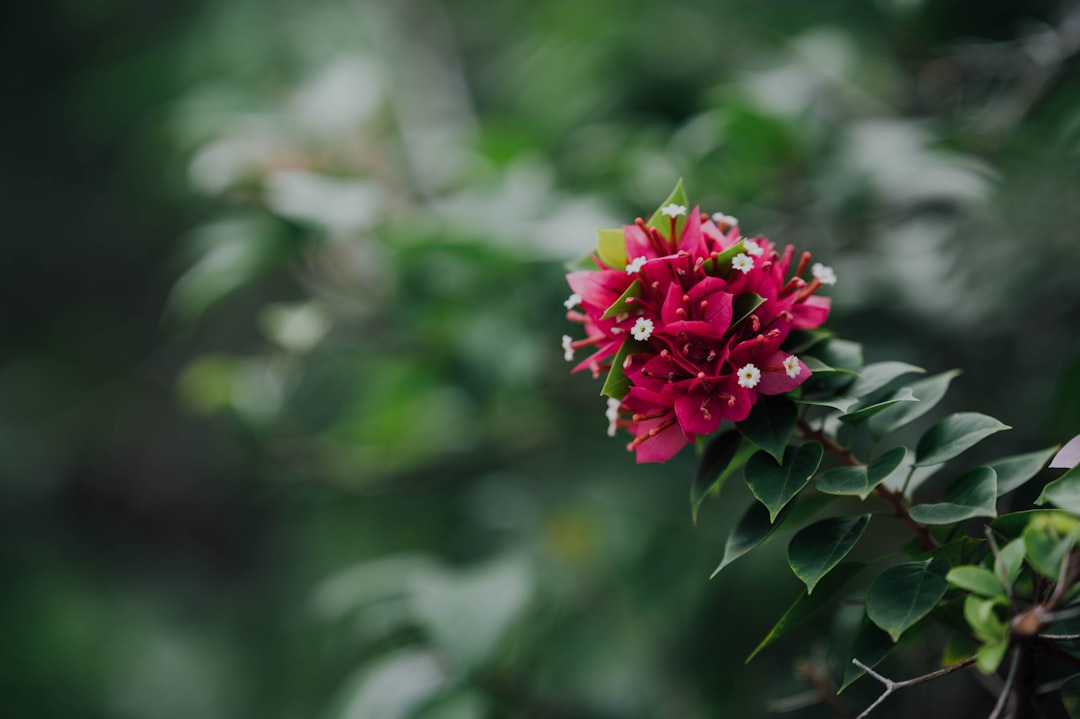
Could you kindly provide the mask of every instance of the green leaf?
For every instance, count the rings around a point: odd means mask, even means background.
[[[617,315],[631,311],[631,308],[627,301],[630,298],[636,298],[640,297],[641,293],[642,284],[640,279],[635,279],[627,289],[623,293],[602,315],[601,319],[609,319]]]
[[[833,338],[823,343],[814,350],[813,356],[832,368],[847,370],[853,373],[859,373],[863,366],[862,346],[858,343],[841,339]]]
[[[1067,534],[1075,529],[1080,523],[1076,518],[1065,512],[1053,509],[1041,509],[1015,512],[1004,515],[994,520],[990,525],[993,530],[1010,540],[1020,537],[1030,524],[1034,523],[1042,531],[1051,529],[1061,535]]]
[[[960,476],[946,491],[940,503],[924,504],[912,506],[909,513],[912,519],[925,524],[934,525],[949,524],[980,516],[996,517],[996,474],[990,467],[977,467]]]
[[[604,264],[613,269],[624,269],[627,263],[625,240],[625,234],[623,228],[597,229],[597,255]]]
[[[787,353],[799,355],[817,345],[821,342],[834,336],[832,332],[824,328],[818,328],[810,330],[792,330],[781,346]]]
[[[737,255],[745,252],[744,242],[741,240],[735,244],[704,263],[703,267],[706,273],[722,278],[727,278],[732,269],[732,260]]]
[[[868,467],[856,467],[846,466],[834,468],[821,473],[815,480],[815,486],[821,492],[834,495],[857,496],[864,500],[874,491],[875,487],[891,475],[903,463],[907,450],[903,447],[896,447],[877,458]]]
[[[935,407],[945,395],[952,380],[960,373],[957,369],[913,382],[910,386],[915,397],[919,399],[919,403],[903,404],[892,407],[874,416],[867,424],[875,437],[880,438],[921,417]]]
[[[873,668],[879,664],[893,649],[895,645],[888,634],[879,628],[864,615],[860,626],[855,637],[849,661],[845,669],[843,682],[837,693],[841,692],[865,674],[865,670],[855,665],[851,659],[857,659],[866,666]]]
[[[849,391],[856,397],[866,397],[885,386],[899,377],[914,373],[924,374],[926,370],[908,363],[893,361],[866,364],[859,373],[859,378]]]
[[[991,642],[1002,641],[1007,638],[1009,631],[1008,625],[997,616],[994,610],[995,606],[1008,606],[1008,600],[1003,596],[996,596],[992,598],[983,598],[973,595],[969,595],[965,598],[964,611],[965,618],[973,630],[977,638],[984,642]]]
[[[722,561],[708,578],[712,579],[727,566],[759,545],[781,527],[795,525],[807,519],[832,502],[834,498],[816,494],[789,504],[780,514],[775,522],[771,522],[768,510],[758,502],[752,502],[727,538]]]
[[[769,456],[763,452],[756,453],[747,463],[744,473],[747,484],[756,498],[769,509],[770,521],[774,521],[780,511],[809,481],[819,466],[823,455],[823,449],[820,444],[812,442],[796,447],[788,447],[783,456],[783,462],[779,465]]]
[[[612,360],[612,364],[602,389],[601,395],[621,400],[628,392],[631,385],[629,380],[624,371],[624,364],[627,356],[648,349],[648,344],[627,338]]]
[[[834,367],[826,364],[810,353],[805,357],[801,357],[802,363],[806,365],[814,377],[832,377],[842,375],[853,377],[859,374],[852,369],[844,369],[841,367]],[[859,397],[852,397],[854,402],[859,402]]]
[[[846,414],[838,418],[842,421],[850,423],[859,423],[900,402],[918,402],[910,387],[905,387],[898,390],[887,399],[877,403],[869,405],[849,414]]]
[[[993,434],[1011,428],[996,419],[980,413],[969,412],[954,414],[941,420],[934,425],[920,438],[916,450],[916,465],[927,466],[942,463],[957,456],[983,439]]]
[[[866,613],[876,625],[888,633],[894,642],[898,641],[904,632],[932,610],[947,591],[948,585],[944,577],[949,572],[949,563],[938,560],[929,560],[922,562],[906,563],[889,568],[877,577],[870,586],[866,598]]]
[[[1041,522],[1032,521],[1023,532],[1023,539],[1027,558],[1033,568],[1043,576],[1052,581],[1057,581],[1061,571],[1062,563],[1076,544],[1077,538],[1080,534],[1080,529],[1075,530],[1062,538],[1050,527]]]
[[[984,643],[976,652],[976,667],[982,672],[987,675],[995,673],[1000,665],[1008,648],[1008,640],[997,640]]]
[[[797,532],[790,542],[788,550],[788,560],[794,574],[806,584],[808,594],[812,594],[815,587],[821,579],[841,561],[853,548],[865,530],[872,515],[866,514],[858,517],[830,517],[814,523]]]
[[[998,484],[998,495],[1001,496],[1018,488],[1031,479],[1042,470],[1060,446],[1055,446],[1047,449],[1001,459],[988,465],[997,472]]]
[[[759,398],[746,419],[736,425],[739,430],[747,440],[779,461],[783,454],[793,432],[798,416],[798,410],[794,402],[784,396],[767,396]]]
[[[853,577],[864,568],[865,564],[857,562],[846,562],[837,567],[820,583],[818,592],[812,595],[804,591],[789,608],[745,661],[748,663],[767,646],[796,626],[830,603]]]
[[[1080,514],[1080,465],[1077,465],[1060,477],[1046,485],[1036,502],[1038,504],[1050,503],[1073,514]]]
[[[820,399],[813,399],[795,398],[796,403],[813,406],[819,406],[828,407],[837,410],[842,413],[846,413],[861,401],[857,398],[845,395],[840,395],[832,398]]]
[[[710,441],[700,461],[695,478],[691,485],[690,496],[693,522],[696,524],[698,512],[706,496],[719,489],[730,476],[743,466],[756,450],[755,446],[744,441],[739,433],[733,430],[727,430]]]
[[[672,204],[682,205],[689,208],[689,202],[684,187],[681,177],[668,198],[653,212],[646,225],[657,229],[665,239],[669,236],[671,219],[660,212],[663,207]],[[676,238],[680,237],[688,219],[688,214],[676,217]]]
[[[755,293],[749,292],[738,295],[733,301],[732,306],[732,318],[729,327],[734,328],[753,313],[753,311],[766,301],[765,298]]]
[[[1006,589],[999,577],[984,567],[972,565],[952,567],[945,579],[952,585],[984,597],[991,597],[1004,596]]]
[[[994,557],[994,571],[996,575],[1002,582],[1015,583],[1022,567],[1026,551],[1025,544],[1022,537],[1010,542],[1000,548],[998,555]]]

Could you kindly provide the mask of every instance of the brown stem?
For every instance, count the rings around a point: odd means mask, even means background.
[[[941,546],[930,532],[927,526],[911,518],[908,505],[901,492],[889,488],[883,484],[878,484],[875,488],[875,492],[891,504],[897,517],[907,524],[918,537],[924,550],[932,550]],[[803,438],[819,442],[825,450],[847,465],[851,466],[866,467],[865,463],[859,460],[849,449],[842,446],[822,431],[814,428],[804,419],[800,418],[797,424]]]

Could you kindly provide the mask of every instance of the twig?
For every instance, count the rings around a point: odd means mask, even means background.
[[[1013,687],[1021,661],[1022,651],[1021,647],[1017,646],[1013,648],[1013,655],[1009,671],[1003,688],[998,697],[998,700],[993,710],[987,719],[998,719],[1003,711]]]
[[[1080,634],[1039,634],[1037,638],[1053,641],[1073,641],[1080,640]]]
[[[969,666],[975,663],[976,657],[972,656],[954,664],[921,676],[898,682],[891,680],[876,672],[856,658],[851,662],[884,685],[886,690],[875,701],[855,719],[864,719],[891,694],[898,690],[934,680]]]

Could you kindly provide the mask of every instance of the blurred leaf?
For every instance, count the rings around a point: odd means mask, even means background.
[[[613,269],[624,269],[627,263],[625,242],[625,234],[622,228],[614,229],[597,229],[597,255],[604,264]],[[595,269],[591,262],[587,269]]]
[[[784,350],[792,354],[801,354],[809,350],[821,342],[834,336],[831,331],[823,328],[818,328],[810,330],[794,330],[789,333],[782,346]],[[802,358],[805,362],[806,358]]]
[[[674,237],[671,241],[676,241],[682,234],[686,225],[691,210],[681,177],[669,196],[649,217],[647,225],[659,231],[662,237],[669,238],[672,232],[672,220],[674,220]],[[662,208],[672,204],[679,205],[687,209],[684,214],[671,218],[661,213]]]
[[[938,464],[957,456],[986,437],[1010,427],[991,417],[978,413],[967,412],[954,414],[939,421],[920,438],[916,450],[916,464],[922,466]]]
[[[823,361],[811,355],[807,355],[803,360],[814,376],[820,377],[839,376],[843,375],[852,376],[858,375],[854,370],[834,367],[827,364]],[[850,397],[851,401],[858,402],[859,397]]]
[[[952,585],[984,597],[990,597],[1005,596],[1006,588],[996,574],[983,567],[973,565],[953,566],[946,576],[946,580]]]
[[[833,468],[822,473],[815,479],[815,487],[821,492],[837,495],[858,496],[864,500],[873,492],[875,487],[891,475],[902,464],[908,450],[903,447],[896,447],[877,458],[867,466],[845,466]]]
[[[818,521],[800,530],[791,540],[788,550],[788,558],[789,564],[796,576],[806,584],[807,594],[812,594],[817,583],[844,558],[856,544],[868,525],[871,515],[866,514],[858,517],[832,517]]]
[[[905,404],[892,407],[876,415],[869,421],[868,426],[875,437],[881,438],[924,415],[935,407],[945,395],[952,380],[960,374],[959,370],[953,370],[914,382],[909,386],[919,403]]]
[[[1061,533],[1068,533],[1077,526],[1077,519],[1063,511],[1054,509],[1040,509],[1009,513],[997,518],[990,523],[991,528],[1010,540],[1020,537],[1031,522],[1036,522],[1043,526],[1053,526]]]
[[[980,646],[976,653],[976,665],[980,671],[987,675],[995,673],[1000,665],[1008,648],[1009,643],[1006,639],[989,641]]]
[[[690,495],[693,520],[695,524],[701,504],[710,493],[717,491],[729,477],[746,463],[756,450],[753,444],[743,441],[742,437],[736,430],[726,430],[711,440],[699,462],[698,470],[692,483]]]
[[[948,589],[948,584],[944,578],[950,568],[948,563],[940,560],[927,560],[923,562],[907,563],[889,568],[880,574],[870,585],[866,599],[867,614],[874,623],[889,634],[895,643],[903,633],[934,608]]]
[[[829,605],[836,597],[848,582],[866,566],[863,562],[848,562],[840,565],[820,582],[818,593],[811,595],[805,591],[801,594],[748,657],[744,660],[748,663],[766,647],[821,609]]]
[[[855,681],[865,674],[865,670],[854,664],[850,659],[857,659],[871,669],[875,667],[894,649],[895,645],[890,636],[876,625],[864,614],[863,618],[854,640],[849,660],[845,668],[843,681],[837,693],[842,692]]]
[[[1031,479],[1045,466],[1049,458],[1058,447],[1052,447],[1047,449],[1001,459],[987,465],[996,471],[998,484],[997,489],[999,497],[1018,488]]]
[[[782,396],[766,396],[760,398],[753,407],[747,419],[735,425],[747,440],[779,461],[783,455],[794,429],[798,415],[797,406],[789,399]]]
[[[858,423],[863,421],[880,412],[901,402],[916,402],[920,401],[913,395],[911,388],[905,387],[898,390],[889,398],[880,402],[864,407],[854,412],[841,416],[839,420],[849,423]]]
[[[859,372],[859,378],[848,392],[857,397],[864,398],[875,392],[899,377],[914,373],[925,374],[925,369],[903,362],[891,361],[866,364]]]
[[[828,399],[809,399],[799,398],[794,400],[799,404],[828,407],[836,410],[842,413],[846,413],[861,401],[857,398],[845,395],[841,395]]]
[[[1025,528],[1023,535],[1026,557],[1034,569],[1040,574],[1051,581],[1057,581],[1060,575],[1063,562],[1071,550],[1076,544],[1077,538],[1080,534],[1080,529],[1075,530],[1063,538],[1051,529],[1038,522],[1032,522]]]
[[[1015,583],[1022,567],[1026,551],[1022,537],[1010,542],[1000,549],[998,555],[994,557],[994,573],[1002,582]]]
[[[332,716],[342,719],[358,719],[370,717],[378,717],[388,719],[409,719],[446,686],[449,680],[447,671],[433,653],[418,649],[401,649],[394,653],[376,658],[362,669],[347,688],[339,706]]]
[[[1048,502],[1060,508],[1075,514],[1080,514],[1080,465],[1069,470],[1062,476],[1046,485],[1036,502],[1038,504],[1044,504]]]
[[[769,510],[770,521],[774,521],[780,511],[809,481],[820,464],[823,454],[823,447],[814,441],[797,447],[789,447],[784,453],[782,464],[778,464],[770,457],[762,452],[755,454],[747,463],[744,473],[746,481],[752,492]]]
[[[980,516],[997,517],[996,502],[997,496],[995,471],[987,467],[977,467],[967,472],[957,479],[946,491],[940,503],[913,505],[910,510],[910,516],[918,522],[932,525],[949,524]]]

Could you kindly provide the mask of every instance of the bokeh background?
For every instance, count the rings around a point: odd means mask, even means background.
[[[650,212],[682,176],[695,202],[739,216],[744,228],[809,250],[838,271],[832,328],[865,344],[867,358],[911,360],[933,372],[964,368],[942,410],[982,410],[1014,426],[988,453],[1040,449],[1080,433],[1080,5],[1057,1],[551,0],[70,1],[3,6],[2,259],[0,263],[0,714],[11,717],[453,719],[492,717],[680,717],[835,716],[813,701],[815,684],[841,672],[858,608],[771,647],[746,668],[742,661],[801,588],[784,567],[784,538],[707,581],[748,492],[734,483],[691,524],[688,498],[692,451],[663,466],[635,466],[622,441],[608,439],[598,384],[568,373],[558,345],[564,323],[562,264],[590,250],[594,230]],[[983,686],[966,673],[895,696],[876,716],[958,716],[990,702]],[[920,673],[933,658],[932,636],[905,649],[884,666],[899,678]],[[863,680],[843,696],[863,708],[879,689]]]

